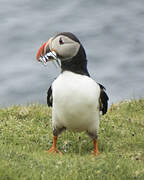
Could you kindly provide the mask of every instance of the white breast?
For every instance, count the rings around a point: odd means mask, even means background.
[[[86,76],[77,74],[67,71],[66,71],[59,75],[59,76],[54,82],[52,86],[53,92],[53,110],[52,114],[53,126],[54,127],[58,128],[65,127],[68,129],[75,131],[81,131],[88,130],[89,132],[98,131],[99,119],[99,104],[100,88],[98,84],[93,80],[90,78]]]

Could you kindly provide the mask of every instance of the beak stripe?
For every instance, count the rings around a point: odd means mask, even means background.
[[[42,56],[44,53],[44,48],[46,44],[45,42],[39,49],[36,56],[36,59],[39,60],[40,56]]]

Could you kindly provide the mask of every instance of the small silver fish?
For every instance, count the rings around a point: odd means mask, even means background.
[[[40,57],[39,60],[44,66],[46,66],[48,61],[52,61],[53,63],[57,68],[61,66],[61,62],[59,58],[57,58],[56,54],[53,50],[52,52],[50,52],[45,55]],[[54,60],[54,61],[51,60],[55,59]]]

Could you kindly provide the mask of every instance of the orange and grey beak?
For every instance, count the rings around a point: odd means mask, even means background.
[[[47,42],[42,45],[39,49],[36,56],[36,59],[41,62],[42,62],[45,66],[47,62],[50,61],[56,60],[57,58],[55,51],[51,48],[52,40],[52,38],[50,38]]]
[[[46,46],[47,42],[43,44],[39,49],[36,56],[36,58],[39,62],[40,57],[43,57],[46,53]]]
[[[48,61],[51,61],[56,60],[58,66],[60,67],[60,63],[58,57],[57,59],[57,55],[56,51],[52,48],[52,38],[50,38],[47,42],[42,45],[39,49],[36,56],[36,59],[44,65],[46,65]]]

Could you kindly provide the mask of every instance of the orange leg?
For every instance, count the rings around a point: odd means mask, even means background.
[[[58,149],[56,146],[57,139],[58,137],[57,136],[53,136],[53,145],[52,146],[48,151],[49,155],[51,153],[60,153],[58,154],[62,155],[62,152],[59,150]]]
[[[98,144],[97,139],[95,139],[93,140],[94,146],[94,155],[99,155],[98,146]]]

